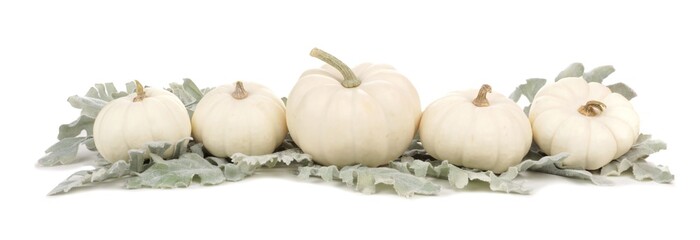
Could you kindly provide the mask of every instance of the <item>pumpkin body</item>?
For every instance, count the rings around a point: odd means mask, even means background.
[[[561,79],[555,83],[544,87],[535,95],[529,114],[529,118],[532,126],[534,139],[542,151],[550,155],[566,152],[570,154],[562,163],[564,167],[591,170],[598,169],[627,152],[637,140],[640,124],[638,115],[629,101],[620,94],[612,93],[609,88],[599,83],[593,82],[589,83],[580,77],[570,77]],[[589,117],[578,110],[592,101],[603,103]]]
[[[498,93],[487,94],[488,106],[477,107],[472,101],[477,97],[479,90],[456,91],[430,104],[423,113],[419,129],[419,133],[423,146],[428,154],[440,160],[447,160],[451,164],[500,173],[519,163],[529,150],[532,140],[531,128],[527,117],[519,106],[508,98]]]
[[[246,97],[239,99],[233,96],[237,86],[233,84],[223,85],[207,93],[198,104],[192,118],[192,130],[195,141],[203,143],[204,147],[212,154],[218,157],[228,157],[236,153],[242,153],[248,155],[260,155],[272,153],[276,147],[282,143],[287,133],[284,104],[271,90],[259,84],[248,82],[240,84],[245,85]]]
[[[339,71],[329,65],[304,72],[290,94],[287,103],[287,122],[291,136],[303,151],[311,155],[315,161],[321,164],[341,166],[360,164],[372,167],[387,164],[401,155],[413,139],[420,120],[421,112],[419,97],[416,90],[407,78],[388,65],[362,64],[351,70],[361,82],[359,86],[347,88],[342,85],[343,77]]]
[[[174,145],[180,140],[190,137],[191,130],[189,114],[181,101],[174,94],[162,89],[144,88],[145,95],[142,100],[134,101],[138,93],[133,93],[124,97],[113,100],[101,109],[95,121],[93,128],[93,135],[98,152],[108,161],[113,162],[120,160],[129,160],[128,151],[132,149],[146,149],[146,143],[163,141]],[[166,152],[166,157],[172,156],[173,147]]]

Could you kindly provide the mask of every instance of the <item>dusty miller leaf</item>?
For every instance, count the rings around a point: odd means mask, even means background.
[[[180,99],[188,110],[191,116],[195,108],[196,108],[196,104],[200,101],[204,94],[201,89],[199,89],[193,81],[188,78],[183,79],[183,84],[173,83],[170,84],[170,91]]]
[[[339,170],[336,166],[327,166],[314,165],[299,167],[299,172],[298,176],[303,179],[307,179],[312,176],[321,178],[327,182],[335,180],[339,180],[358,191],[367,194],[372,194],[376,192],[376,187],[380,184],[391,185],[399,196],[410,197],[415,194],[426,195],[434,195],[440,192],[440,187],[424,178],[414,176],[405,172],[402,172],[396,169],[384,167],[372,168],[359,165],[347,166]]]
[[[628,170],[632,169],[632,173],[637,180],[645,180],[649,179],[659,183],[671,183],[674,179],[674,175],[670,173],[669,169],[664,166],[658,166],[648,163],[645,159],[652,154],[666,149],[667,147],[665,143],[659,140],[651,139],[650,135],[641,134],[638,138],[637,143],[626,153],[619,158],[613,161],[601,169],[601,175],[607,176],[616,175],[620,175]]]
[[[62,193],[66,193],[71,190],[78,187],[82,187],[101,182],[104,182],[124,177],[130,175],[131,171],[130,170],[129,164],[122,160],[112,164],[92,170],[85,170],[74,173],[48,193],[48,195],[54,195]]]
[[[591,173],[590,171],[579,169],[569,169],[560,167],[559,161],[554,163],[542,165],[534,166],[530,168],[533,171],[554,175],[570,178],[585,180],[589,180],[591,182],[596,185],[612,185],[613,183],[608,179],[603,176]]]
[[[87,92],[85,96],[88,97],[103,100],[101,101],[110,102],[108,101],[114,100],[113,94],[116,94],[117,92],[116,88],[114,87],[113,83],[107,83],[103,84],[96,84]]]
[[[96,118],[99,112],[107,103],[107,102],[98,98],[84,97],[79,96],[75,95],[68,98],[68,102],[70,103],[73,108],[81,109],[81,115],[83,115],[92,118]]]
[[[556,161],[549,164],[534,166],[530,167],[531,171],[539,172],[553,175],[584,180],[588,180],[596,185],[611,185],[613,184],[610,180],[603,176],[598,175],[586,170],[578,169],[571,169],[563,168],[560,161]],[[526,157],[527,158],[535,160],[546,157],[549,157],[543,154],[538,146],[533,142],[530,150]],[[560,154],[566,154],[565,152]]]
[[[118,92],[112,83],[98,84],[88,90],[84,97],[78,96],[72,96],[68,98],[68,102],[75,108],[81,109],[81,115],[74,121],[68,124],[64,124],[59,127],[58,139],[59,141],[46,150],[47,155],[38,160],[38,165],[43,166],[51,166],[75,163],[79,160],[76,158],[78,149],[81,144],[85,144],[88,150],[96,151],[92,137],[92,132],[94,120],[99,112],[109,101],[114,100],[113,95],[127,94],[124,92]],[[85,130],[85,137],[78,137]]]
[[[450,185],[458,189],[463,189],[467,187],[470,182],[476,180],[488,183],[491,190],[509,193],[516,193],[525,194],[529,193],[530,189],[525,187],[523,181],[516,180],[520,173],[532,168],[540,167],[548,165],[552,165],[563,160],[568,155],[564,154],[560,154],[549,157],[543,157],[536,160],[525,160],[519,164],[510,168],[505,172],[498,175],[490,171],[486,171],[463,168],[450,164],[446,161],[431,160],[427,161],[418,160],[404,156],[401,162],[394,162],[389,166],[400,171],[411,173],[419,177],[429,176],[448,180]]]
[[[234,154],[231,158],[232,163],[225,164],[223,167],[224,175],[228,181],[239,181],[254,174],[257,169],[263,166],[269,167],[273,167],[280,163],[287,165],[290,165],[295,162],[297,163],[308,164],[311,162],[311,156],[307,154],[302,153],[300,149],[290,149],[270,154],[255,156],[250,156],[240,153]]]
[[[225,158],[222,158],[211,156],[204,158],[206,159],[213,165],[221,167],[229,163]]]
[[[612,92],[620,94],[626,98],[626,99],[630,100],[637,96],[636,92],[627,85],[623,83],[618,83],[610,85],[607,86]]]
[[[146,169],[152,165],[152,163],[148,162],[147,155],[145,151],[138,149],[128,150],[129,157],[130,159],[129,164],[130,162],[130,170],[137,173],[140,173],[146,170]]]
[[[68,124],[64,124],[59,127],[59,133],[58,138],[59,140],[70,137],[75,137],[81,134],[83,130],[85,131],[87,136],[92,136],[92,132],[95,119],[91,117],[85,115],[81,115],[77,120]]]
[[[337,167],[332,165],[330,166],[313,165],[311,166],[303,166],[299,167],[298,172],[299,170],[298,177],[304,179],[308,179],[312,176],[319,177],[327,182],[333,181],[335,179],[339,179],[339,171]]]
[[[525,83],[518,86],[513,93],[511,93],[510,97],[514,102],[518,102],[521,96],[525,96],[531,104],[536,94],[546,83],[546,79],[536,78],[531,79],[527,79]]]
[[[79,146],[89,139],[86,137],[68,137],[61,140],[50,147],[45,151],[46,155],[38,160],[38,166],[53,166],[58,165],[69,164],[77,162],[77,154]]]
[[[204,157],[205,153],[204,155],[203,144],[201,143],[197,143],[195,144],[190,146],[189,148],[191,152],[200,155],[202,157]]]
[[[224,182],[225,178],[221,170],[217,167],[210,164],[207,160],[196,154],[192,153],[186,153],[176,159],[165,161],[159,160],[158,157],[154,157],[155,163],[142,173],[138,174],[137,177],[130,178],[127,184],[127,188],[131,189],[144,187],[157,188],[165,188],[188,187],[196,176],[198,177],[201,185],[215,185]]]
[[[304,163],[311,162],[311,156],[302,152],[300,149],[289,149],[283,151],[277,152],[270,154],[255,156],[248,156],[241,153],[237,153],[231,156],[231,161],[234,163],[245,162],[254,165],[262,166],[263,165],[273,167],[278,163],[284,163],[285,165],[289,165],[293,162]]]
[[[614,67],[609,65],[605,65],[607,66],[601,66],[591,70],[590,71],[583,74],[583,77],[586,81],[591,82],[595,82],[600,83],[611,74],[615,71]]]
[[[555,82],[558,81],[563,78],[572,77],[581,77],[584,73],[584,68],[583,64],[579,63],[574,63],[570,65],[566,68],[566,69],[559,73],[555,79]]]
[[[417,177],[406,173],[403,173],[395,169],[383,167],[375,168],[371,168],[359,165],[342,167],[339,172],[339,178],[350,187],[354,186],[356,190],[366,194],[372,194],[376,192],[376,186],[379,184],[392,185],[397,194],[404,197],[410,197],[415,194],[426,195],[433,195],[439,193],[440,187],[424,178]]]

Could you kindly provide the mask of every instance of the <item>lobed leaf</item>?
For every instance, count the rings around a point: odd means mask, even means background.
[[[184,78],[182,84],[175,83],[171,83],[169,91],[178,97],[188,110],[190,117],[196,108],[196,104],[200,101],[204,94],[202,90],[198,88],[194,82],[188,78]]]
[[[74,163],[78,161],[77,156],[78,149],[81,144],[83,144],[91,138],[85,137],[68,137],[62,139],[50,147],[45,151],[46,155],[38,160],[38,166],[51,166],[69,164]]]
[[[581,77],[584,73],[584,68],[583,64],[579,63],[574,63],[570,65],[569,65],[566,69],[560,72],[555,78],[555,82],[560,80],[561,79],[569,77]]]
[[[131,171],[130,170],[129,164],[122,160],[120,160],[113,164],[97,168],[93,170],[84,170],[74,173],[48,193],[48,195],[54,195],[62,193],[66,193],[75,188],[82,187],[102,182],[105,182],[124,177],[130,175]]]
[[[659,165],[652,165],[645,160],[649,155],[666,149],[667,147],[665,143],[659,140],[651,139],[650,135],[641,134],[633,147],[626,153],[617,159],[608,164],[601,169],[600,174],[604,176],[619,175],[632,169],[632,173],[636,180],[652,180],[659,183],[669,183],[673,181],[675,177],[674,176],[667,167]]]
[[[587,81],[589,82],[593,82],[602,83],[602,81],[615,71],[614,67],[609,65],[605,65],[607,66],[601,66],[591,70],[588,72],[584,73],[582,77]]]
[[[147,187],[154,188],[165,188],[188,187],[196,176],[198,177],[201,185],[214,185],[222,183],[226,180],[221,170],[217,167],[210,164],[207,160],[196,154],[192,153],[186,153],[176,159],[165,161],[160,160],[156,155],[150,156],[155,160],[154,164],[142,173],[137,174],[137,176],[128,180],[127,184],[127,188],[131,189]]]
[[[289,149],[265,155],[255,156],[250,156],[240,153],[234,154],[231,158],[232,163],[228,163],[223,166],[224,175],[228,181],[239,181],[254,174],[257,169],[263,166],[270,167],[275,167],[278,163],[282,163],[286,165],[291,165],[292,163],[311,164],[311,156],[302,152],[299,148],[295,149]]]
[[[388,185],[392,186],[397,194],[404,197],[410,197],[416,194],[425,195],[433,195],[439,193],[440,187],[424,178],[415,176],[396,169],[384,167],[372,168],[359,165],[348,166],[344,167],[339,170],[336,166],[328,166],[314,165],[310,166],[300,166],[298,176],[303,179],[307,179],[312,176],[319,177],[327,182],[338,180],[343,182],[349,187],[366,194],[375,194],[377,185]]]
[[[546,83],[546,79],[536,78],[531,79],[527,79],[525,83],[518,86],[513,93],[511,93],[510,97],[514,102],[518,102],[521,96],[525,96],[531,104],[536,94]]]
[[[637,96],[636,92],[627,85],[623,83],[618,83],[610,85],[607,86],[612,92],[620,94],[626,98],[626,99],[630,100]]]
[[[68,124],[64,124],[59,127],[59,131],[58,138],[59,140],[70,137],[75,137],[79,135],[85,130],[87,136],[92,136],[93,127],[95,120],[94,118],[85,115],[81,115],[78,119]]]
[[[103,84],[96,84],[88,90],[84,97],[75,95],[68,98],[68,102],[75,108],[81,109],[81,114],[77,119],[70,123],[59,126],[58,140],[60,140],[45,151],[48,154],[38,160],[38,166],[51,166],[69,164],[79,161],[76,157],[78,149],[81,144],[85,145],[88,150],[93,151],[97,150],[94,143],[94,139],[92,139],[92,132],[95,119],[102,108],[116,96],[126,95],[126,92],[119,92],[112,83],[107,83]],[[80,136],[83,131],[85,131],[85,136]]]

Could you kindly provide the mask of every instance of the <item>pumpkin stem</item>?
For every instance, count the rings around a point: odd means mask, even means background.
[[[589,101],[578,109],[578,112],[586,116],[593,117],[597,116],[603,112],[606,108],[605,104],[599,101],[594,100],[590,100],[592,101]]]
[[[137,80],[134,80],[134,82],[136,86],[136,91],[137,95],[133,100],[133,102],[138,102],[143,101],[143,100],[146,96],[143,85]]]
[[[242,82],[241,81],[237,81],[235,85],[236,85],[235,90],[232,95],[233,95],[234,98],[239,100],[244,99],[248,96],[248,92],[245,89]]]
[[[344,79],[340,82],[344,87],[349,88],[353,88],[358,86],[362,83],[353,72],[351,68],[341,61],[334,56],[318,48],[311,49],[310,55],[321,60],[325,62],[339,71],[342,75]]]
[[[480,89],[477,95],[477,96],[472,102],[475,106],[480,107],[487,107],[490,105],[488,100],[486,97],[487,93],[491,93],[492,89],[489,84],[483,84]]]

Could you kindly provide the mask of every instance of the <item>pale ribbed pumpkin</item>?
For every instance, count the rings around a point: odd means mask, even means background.
[[[612,93],[608,87],[596,82],[588,82],[580,77],[571,77],[561,79],[555,83],[544,87],[536,94],[529,112],[529,117],[533,130],[534,139],[542,151],[550,155],[566,152],[570,154],[562,163],[564,167],[593,170],[598,169],[627,152],[636,141],[639,134],[640,123],[638,115],[629,101],[619,93]]]
[[[491,93],[490,85],[483,85],[480,89],[453,92],[429,105],[424,112],[420,124],[419,133],[424,149],[432,156],[441,160],[446,160],[455,165],[484,170],[490,170],[497,173],[505,171],[511,166],[517,165],[527,153],[532,143],[532,137],[531,128],[527,117],[519,106],[508,98],[498,93]]]
[[[228,157],[236,153],[242,153],[248,155],[260,155],[272,153],[276,147],[282,143],[287,133],[284,103],[272,91],[262,85],[250,82],[244,83],[239,81],[235,84],[229,84],[221,86],[207,93],[198,103],[192,118],[192,130],[195,141],[203,143],[204,147],[212,154],[218,157]]]
[[[180,140],[190,137],[191,131],[190,119],[184,104],[172,93],[162,89],[152,88],[145,88],[136,80],[136,92],[121,98],[113,100],[103,107],[96,118],[93,127],[93,135],[98,152],[108,161],[113,162],[120,160],[129,160],[128,151],[132,149],[146,149],[146,144],[152,142],[167,142],[174,145]],[[172,155],[173,147],[164,154],[168,157]]]
[[[409,80],[389,65],[361,64],[352,69],[333,56],[318,49],[313,49],[311,55],[324,61],[329,64],[317,69],[312,69],[303,73],[291,92],[287,104],[287,122],[291,136],[304,152],[310,154],[315,162],[326,165],[345,166],[355,164],[361,164],[372,167],[387,164],[401,155],[409,145],[414,136],[420,120],[421,110],[419,98],[416,90]]]

